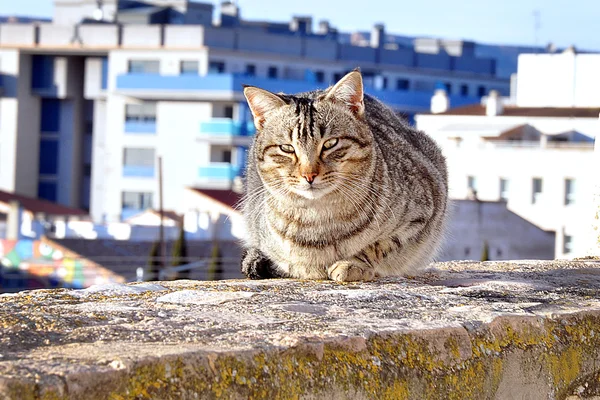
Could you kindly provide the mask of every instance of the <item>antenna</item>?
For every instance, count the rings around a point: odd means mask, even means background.
[[[534,23],[534,44],[536,48],[536,52],[538,51],[539,43],[539,31],[541,27],[541,15],[540,11],[537,9],[533,11]]]

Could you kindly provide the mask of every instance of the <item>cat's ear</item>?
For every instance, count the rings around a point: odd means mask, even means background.
[[[244,86],[244,94],[254,118],[254,123],[258,131],[264,126],[265,116],[272,111],[287,104],[282,98],[275,94],[265,90],[252,86]]]
[[[331,88],[326,92],[325,99],[330,100],[344,104],[358,117],[362,117],[364,114],[364,94],[362,77],[358,69],[356,69],[347,74]]]

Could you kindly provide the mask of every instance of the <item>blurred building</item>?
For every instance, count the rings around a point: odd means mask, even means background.
[[[508,95],[510,80],[497,76],[495,59],[475,56],[473,42],[422,40],[414,44],[397,43],[381,24],[365,35],[358,34],[350,43],[325,20],[314,25],[311,17],[297,17],[282,23],[244,20],[236,4],[225,1],[215,13],[212,5],[184,0],[97,0],[56,0],[53,23],[0,23],[0,189],[90,211],[94,223],[122,221],[148,208],[158,208],[157,157],[162,156],[164,167],[164,208],[185,215],[184,192],[189,188],[229,190],[243,173],[245,154],[255,129],[242,94],[242,83],[259,86],[273,91],[298,92],[327,87],[353,68],[361,66],[367,92],[376,96],[410,119],[418,112],[427,111],[434,88],[445,88],[453,106],[475,104],[492,89]]]
[[[520,56],[517,75],[513,80],[513,92],[510,97],[503,97],[494,92],[484,98],[481,104],[452,107],[452,102],[443,91],[438,91],[432,99],[432,113],[416,115],[417,127],[433,136],[442,146],[448,161],[450,181],[450,194],[452,198],[482,201],[504,201],[509,210],[542,230],[555,233],[554,257],[565,258],[587,255],[592,203],[596,172],[593,161],[600,155],[594,152],[594,141],[600,130],[599,114],[600,110],[600,54],[578,54],[572,48],[558,54],[529,54]],[[528,244],[532,239],[522,235],[520,226],[515,224],[513,236]],[[455,246],[461,247],[461,233],[455,232]],[[473,223],[467,230],[476,229],[477,219]],[[492,217],[484,214],[483,219]]]

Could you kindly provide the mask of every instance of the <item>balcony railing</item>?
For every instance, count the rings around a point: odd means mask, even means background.
[[[212,163],[207,165],[199,167],[198,175],[200,178],[214,180],[233,180],[235,177],[240,175],[241,171],[240,167],[232,165],[228,163]]]
[[[200,134],[210,136],[250,136],[254,135],[255,131],[254,123],[250,121],[250,122],[235,121],[227,118],[216,118],[209,120],[200,122]]]
[[[156,121],[125,121],[125,132],[128,133],[154,134],[156,133]]]
[[[311,91],[317,89],[324,89],[328,86],[323,83],[317,83],[313,80],[272,79],[238,74],[179,75],[142,74],[131,73],[117,76],[117,90],[141,93],[145,92],[157,94],[176,91],[175,95],[198,94],[193,91],[241,93],[244,85],[256,86],[273,92],[296,93]],[[388,89],[377,89],[365,81],[365,91],[388,104],[399,108],[412,109],[416,111],[429,110],[430,102],[433,91],[411,91]],[[470,96],[450,95],[450,102],[453,107],[471,104],[479,104],[480,98],[476,96]],[[174,93],[169,93],[171,97]]]
[[[155,176],[155,166],[143,166],[123,165],[123,177],[132,177],[151,178]]]

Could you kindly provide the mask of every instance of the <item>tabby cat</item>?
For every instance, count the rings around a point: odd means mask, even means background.
[[[447,211],[447,172],[445,158],[431,138],[407,125],[391,110],[373,97],[364,94],[361,73],[355,69],[327,90],[292,95],[276,94],[253,86],[245,86],[244,93],[253,115],[257,132],[248,157],[246,191],[242,209],[247,226],[246,248],[242,260],[242,271],[251,278],[287,277],[305,279],[331,279],[337,281],[371,280],[378,276],[413,274],[432,261],[440,245]]]

